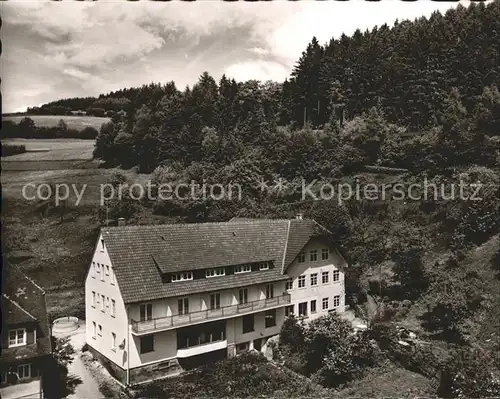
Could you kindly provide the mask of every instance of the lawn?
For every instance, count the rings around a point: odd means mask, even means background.
[[[1,179],[2,187],[2,242],[6,257],[13,263],[17,264],[31,277],[47,290],[47,304],[51,319],[69,314],[84,317],[83,310],[84,303],[82,294],[85,275],[87,269],[100,225],[97,215],[100,192],[100,186],[108,182],[115,170],[98,168],[98,162],[92,160],[93,140],[67,139],[7,139],[3,143],[25,145],[28,152],[3,158]],[[75,206],[75,196],[73,191],[68,201],[62,224],[58,215],[46,215],[39,201],[22,199],[22,187],[28,183],[36,186],[45,183],[52,184],[63,183],[76,186],[79,193],[86,187],[79,206]],[[32,188],[28,195],[34,194]]]
[[[423,397],[430,398],[435,397],[436,387],[433,382],[421,375],[404,369],[389,362],[373,369],[368,373],[362,379],[354,381],[338,393],[338,397],[345,398],[351,397],[368,398],[379,398],[383,397],[390,398],[410,398]]]
[[[110,121],[110,118],[104,117],[83,116],[53,115],[27,115],[25,116],[3,116],[3,121],[11,121],[18,123],[27,116],[33,120],[36,126],[45,127],[55,127],[61,119],[65,121],[69,129],[83,130],[83,128],[89,126],[99,130],[102,124]]]
[[[3,140],[3,144],[18,145],[24,145],[27,152],[2,158],[2,163],[6,162],[25,161],[50,161],[73,160],[91,160],[95,141],[91,140],[60,138],[62,139],[7,139]]]

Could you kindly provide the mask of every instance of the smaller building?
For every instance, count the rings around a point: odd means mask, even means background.
[[[0,389],[0,397],[12,399],[17,398],[43,398],[42,380],[43,374],[46,370],[45,366],[51,355],[51,344],[49,323],[46,308],[44,290],[28,277],[16,266],[4,264],[2,279],[3,283],[2,292],[2,349],[0,359],[0,370],[1,374]]]

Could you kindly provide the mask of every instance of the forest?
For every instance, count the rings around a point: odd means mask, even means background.
[[[314,37],[285,82],[236,81],[224,75],[218,82],[206,71],[194,86],[179,90],[174,83],[146,85],[136,90],[109,94],[107,98],[128,98],[127,108],[103,125],[96,141],[94,156],[109,166],[120,166],[151,174],[153,183],[186,183],[191,181],[221,183],[285,179],[289,188],[278,193],[264,193],[248,185],[242,201],[166,200],[140,203],[126,198],[109,204],[111,218],[139,219],[144,206],[156,214],[192,221],[222,221],[235,216],[258,217],[291,217],[299,211],[328,227],[352,266],[347,278],[348,303],[363,314],[368,296],[377,298],[379,328],[370,332],[385,337],[396,334],[384,322],[409,324],[426,338],[446,347],[444,358],[422,348],[405,360],[404,367],[438,379],[440,396],[483,397],[500,392],[499,381],[491,376],[499,372],[498,352],[500,341],[489,334],[500,318],[496,305],[500,301],[498,279],[490,278],[500,270],[498,235],[500,231],[500,90],[500,0],[486,5],[479,3],[411,21],[397,22],[393,27],[383,26],[334,39],[322,46]],[[458,181],[483,185],[482,200],[475,202],[455,198],[413,201],[318,201],[301,199],[296,190],[299,179],[367,184],[371,182],[409,185],[427,180],[448,190]],[[285,361],[295,370],[319,379],[324,386],[337,386],[360,375],[354,365],[351,374],[332,357],[324,364],[302,370],[310,349],[286,349]],[[371,364],[374,358],[365,351],[366,345],[353,344],[351,355]],[[478,346],[481,350],[482,358],[466,355]],[[318,334],[327,334],[328,329],[318,325]],[[325,355],[316,347],[313,358]],[[403,361],[402,354],[395,354],[399,365]]]

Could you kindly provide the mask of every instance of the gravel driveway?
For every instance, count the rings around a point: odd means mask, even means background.
[[[82,353],[81,349],[85,342],[85,334],[86,328],[84,321],[79,321],[79,327],[75,332],[60,334],[54,334],[55,338],[70,337],[70,341],[76,352],[72,363],[68,367],[69,375],[74,375],[83,381],[75,387],[74,393],[66,397],[69,399],[96,399],[103,398],[103,395],[100,393],[98,384],[83,362],[80,357]]]

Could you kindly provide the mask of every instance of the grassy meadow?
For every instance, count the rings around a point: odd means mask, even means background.
[[[38,161],[57,161],[80,160],[91,160],[94,147],[94,140],[72,139],[63,138],[55,139],[13,139],[4,139],[2,144],[13,145],[22,145],[26,147],[26,152],[21,154],[13,155],[4,158],[1,162]]]
[[[4,121],[11,121],[18,124],[23,118],[28,117],[32,119],[37,127],[56,127],[61,119],[65,121],[69,129],[81,130],[86,127],[89,126],[99,130],[102,124],[110,121],[110,118],[104,117],[82,116],[60,115],[23,115],[21,116],[18,115],[14,116],[4,116],[2,117]]]
[[[28,152],[2,158],[2,204],[3,246],[8,260],[22,268],[25,272],[47,290],[47,302],[50,319],[68,315],[84,316],[83,288],[85,275],[100,226],[98,211],[101,184],[108,183],[115,170],[99,168],[99,162],[92,160],[93,140],[65,139],[7,139],[4,143],[25,145]],[[75,194],[70,195],[61,223],[60,215],[47,213],[42,201],[24,199],[22,195],[22,187],[29,183],[35,185],[64,183],[76,186],[80,193],[83,185],[87,185],[80,205],[75,206]],[[133,180],[135,175],[134,171],[125,171]]]

